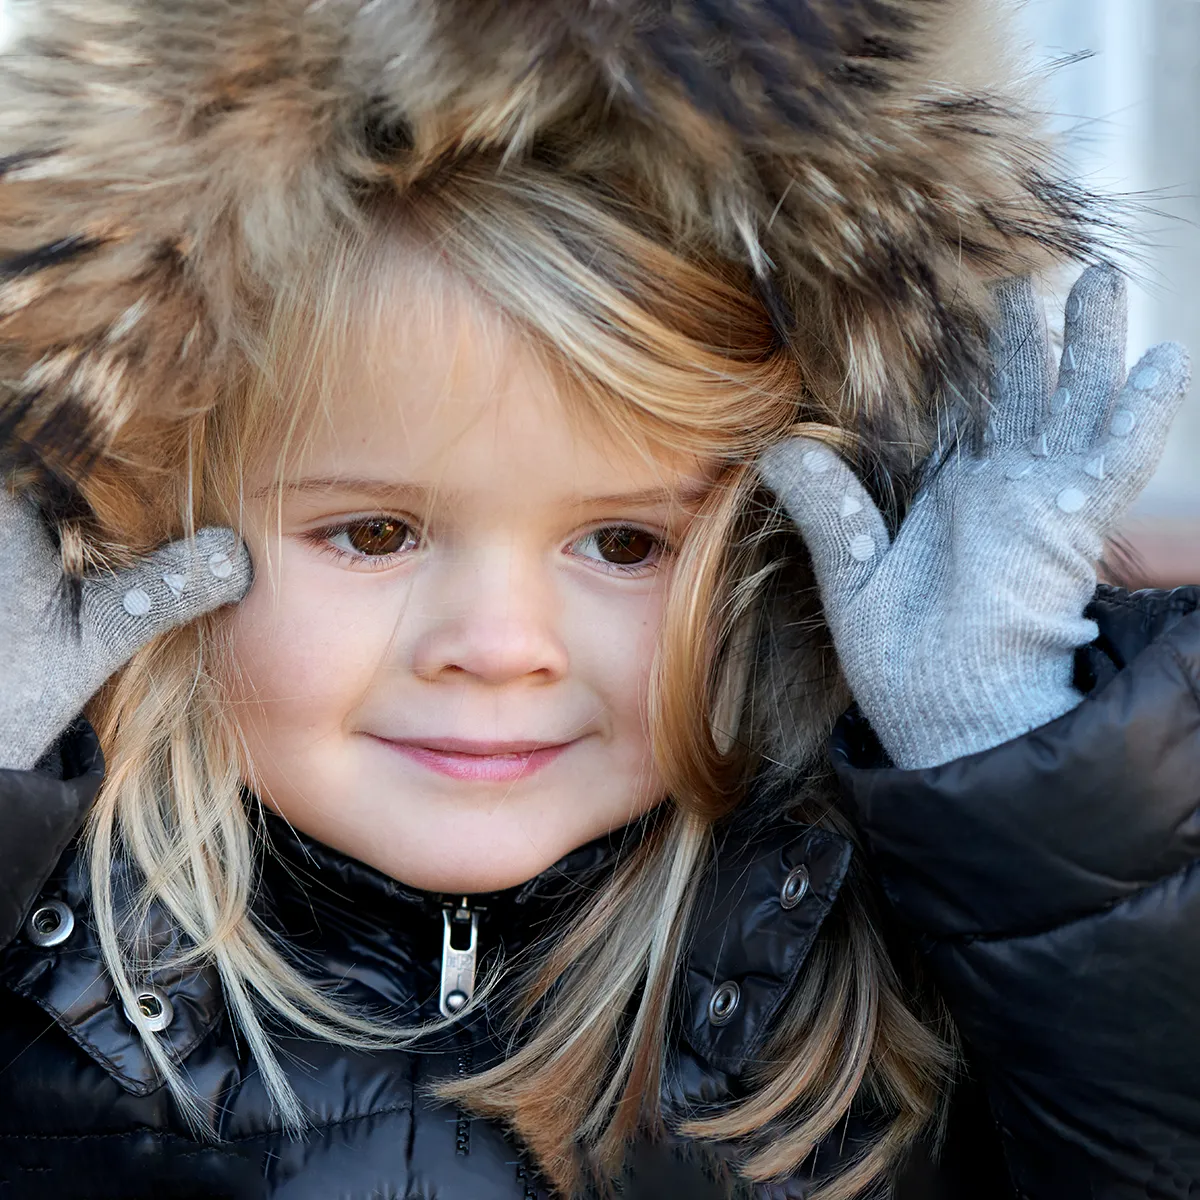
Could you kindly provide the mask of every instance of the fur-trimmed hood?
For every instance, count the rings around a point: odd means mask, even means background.
[[[890,456],[888,446],[912,447],[939,401],[978,392],[986,359],[986,281],[1061,258],[1096,254],[1089,198],[1058,174],[1021,105],[977,64],[1003,77],[1006,46],[993,0],[186,0],[11,0],[20,36],[0,60],[0,440],[7,458],[71,475],[84,455],[104,454],[129,422],[170,420],[205,410],[235,367],[256,302],[323,223],[341,220],[375,187],[411,181],[477,150],[533,156],[617,190],[660,215],[669,236],[713,247],[756,268],[780,329],[793,340],[811,387]]]

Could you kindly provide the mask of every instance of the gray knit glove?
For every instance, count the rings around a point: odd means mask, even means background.
[[[1065,714],[1082,699],[1072,684],[1074,651],[1096,637],[1096,626],[1082,615],[1093,595],[1102,543],[1152,475],[1189,380],[1189,356],[1173,343],[1152,348],[1125,381],[1126,300],[1123,279],[1110,269],[1092,268],[1079,279],[1068,300],[1063,354],[1056,389],[1050,387],[1052,369],[1043,308],[1028,279],[1008,280],[997,289],[999,321],[993,346],[998,367],[992,386],[993,411],[980,458],[962,450],[931,469],[892,545],[880,513],[852,471],[838,456],[817,442],[798,438],[773,448],[761,461],[762,474],[802,533],[810,553],[839,658],[854,697],[897,767],[935,766],[1000,744]]]
[[[41,758],[110,675],[152,637],[244,596],[252,577],[248,554],[231,530],[210,528],[199,531],[194,540],[169,544],[126,571],[87,579],[83,584],[81,617],[77,628],[62,604],[60,558],[36,509],[27,499],[11,495],[0,483],[0,768],[29,769]]]

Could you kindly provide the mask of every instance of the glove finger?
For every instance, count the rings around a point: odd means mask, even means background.
[[[1050,348],[1044,305],[1028,275],[1004,280],[992,290],[999,316],[990,341],[995,367],[992,382],[992,408],[986,441],[990,450],[1024,443],[1038,432],[1043,421],[1050,377]]]
[[[1120,520],[1151,478],[1161,459],[1172,424],[1190,384],[1190,360],[1187,351],[1179,344],[1165,343],[1152,348],[1137,364],[1120,394],[1104,436],[1079,458],[1082,468],[1079,479],[1058,494],[1058,507],[1066,511],[1092,507],[1103,534],[1111,530]]]
[[[1124,277],[1111,267],[1093,267],[1084,272],[1073,287],[1066,306],[1064,340],[1058,383],[1050,402],[1041,451],[1050,454],[1081,451],[1092,446],[1108,424],[1112,409],[1125,377],[1125,352],[1127,336],[1127,291]]]
[[[798,528],[810,554],[825,606],[831,618],[849,603],[874,574],[889,545],[888,528],[873,501],[849,465],[821,442],[797,437],[769,449],[759,461],[759,472]]]
[[[233,530],[211,527],[198,531],[194,537],[167,545],[125,571],[86,581],[83,605],[85,634],[95,648],[103,679],[123,665],[138,649],[159,634],[192,621],[218,607],[239,601],[248,591],[253,576],[248,552]]]

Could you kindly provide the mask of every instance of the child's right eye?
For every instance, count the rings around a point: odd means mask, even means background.
[[[379,516],[356,520],[317,533],[325,543],[340,553],[358,558],[381,558],[409,552],[418,548],[421,540],[419,534],[410,523],[397,518]]]

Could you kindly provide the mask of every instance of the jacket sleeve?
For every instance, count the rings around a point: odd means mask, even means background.
[[[1102,588],[1091,610],[1101,637],[1080,656],[1078,679],[1091,689],[1075,711],[1000,747],[929,770],[891,769],[863,719],[850,713],[835,732],[832,756],[887,894],[901,921],[915,933],[962,1033],[973,1068],[985,1085],[1017,1193],[1028,1200],[1164,1200],[1200,1194],[1200,610],[1200,589],[1127,594]]]
[[[103,779],[104,765],[98,741],[90,726],[81,719],[62,737],[52,761],[30,771],[0,769],[0,949],[15,939],[43,885],[82,823]]]

